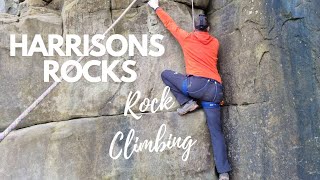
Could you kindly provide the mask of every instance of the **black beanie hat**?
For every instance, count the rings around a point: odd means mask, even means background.
[[[208,23],[207,18],[204,14],[200,14],[198,17],[198,19],[196,19],[195,24],[195,28],[198,30],[203,31],[207,31],[208,26],[209,27]]]

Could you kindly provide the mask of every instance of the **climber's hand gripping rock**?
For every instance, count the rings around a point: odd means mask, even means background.
[[[150,0],[148,3],[149,6],[155,10],[159,7],[159,0]]]

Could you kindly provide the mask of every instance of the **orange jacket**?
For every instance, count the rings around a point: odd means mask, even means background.
[[[165,26],[173,35],[177,40],[181,46],[183,51],[185,60],[186,68],[186,73],[189,75],[204,77],[213,79],[221,83],[222,81],[218,71],[217,67],[219,44],[218,40],[214,37],[211,36],[208,32],[196,31],[189,33],[185,31],[179,27],[177,25],[174,21],[162,8],[157,8],[156,13]]]

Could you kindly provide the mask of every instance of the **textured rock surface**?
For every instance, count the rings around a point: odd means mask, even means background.
[[[89,83],[84,80],[74,83],[63,83],[19,126],[20,130],[14,132],[0,144],[0,150],[4,155],[0,157],[0,175],[6,179],[192,179],[214,179],[215,175],[207,130],[202,111],[182,118],[171,112],[164,112],[157,114],[145,114],[143,119],[138,121],[122,116],[123,110],[128,93],[132,91],[140,90],[144,97],[159,98],[164,87],[160,79],[160,72],[165,69],[173,69],[184,73],[183,57],[179,46],[159,21],[152,10],[141,0],[137,4],[115,28],[113,33],[124,34],[134,34],[138,37],[146,33],[150,35],[158,33],[166,36],[161,43],[165,45],[166,53],[160,58],[135,56],[131,59],[136,60],[137,81],[131,84],[125,83]],[[211,33],[219,38],[221,44],[220,59],[220,71],[225,85],[226,105],[223,109],[223,118],[230,158],[233,168],[232,179],[319,179],[320,169],[319,139],[320,135],[320,98],[320,35],[319,1],[285,1],[195,0],[196,12],[207,11],[212,27]],[[10,14],[0,14],[0,131],[4,128],[51,84],[43,82],[43,60],[48,59],[37,54],[33,57],[9,57],[9,34],[27,34],[31,36],[40,33],[45,37],[49,34],[91,34],[102,33],[121,13],[130,1],[107,0],[54,0],[50,1],[34,0],[26,0],[15,5],[8,5],[18,1],[0,0],[0,12],[5,12]],[[130,160],[121,159],[113,162],[108,155],[108,149],[113,136],[118,130],[127,131],[133,127],[142,139],[154,137],[161,123],[166,123],[169,132],[183,137],[191,134],[199,142],[193,150],[189,161],[185,163],[181,160],[181,151],[171,150],[161,154],[139,153]],[[192,31],[190,1],[180,0],[165,0],[160,3],[181,27]],[[105,56],[97,59],[113,61],[114,57]],[[52,57],[60,62],[77,57],[70,58]],[[99,75],[100,69],[93,69],[92,74]],[[122,61],[130,58],[123,56]]]
[[[160,81],[160,72],[166,68],[171,68],[183,73],[183,59],[181,53],[174,53],[181,51],[179,46],[177,46],[174,39],[168,33],[156,17],[153,11],[147,6],[142,6],[129,12],[125,19],[126,23],[119,24],[115,29],[115,33],[124,34],[137,34],[138,38],[143,33],[151,34],[159,33],[165,36],[162,43],[167,44],[165,55],[160,58],[144,57],[136,56],[130,59],[137,60],[136,71],[138,74],[138,79],[134,84],[126,83],[115,83],[111,81],[107,83],[90,83],[85,80],[75,83],[62,83],[53,94],[49,96],[44,103],[39,106],[26,121],[23,122],[20,127],[24,127],[47,122],[67,120],[80,117],[121,114],[128,94],[131,91],[140,90],[145,96],[152,97],[159,97],[164,87]],[[80,1],[65,1],[61,12],[62,20],[54,13],[47,12],[48,7],[38,7],[45,10],[45,14],[37,14],[43,11],[31,12],[29,5],[28,15],[23,17],[19,22],[8,24],[1,27],[4,39],[1,45],[7,52],[2,54],[5,64],[11,65],[12,68],[4,67],[0,73],[5,78],[0,82],[5,94],[1,98],[2,102],[1,106],[6,110],[1,112],[2,119],[0,125],[0,130],[8,125],[17,114],[28,105],[50,85],[46,83],[41,83],[43,76],[43,57],[23,58],[23,62],[19,62],[20,56],[13,58],[9,57],[9,39],[8,34],[19,34],[20,31],[32,35],[36,33],[47,34],[70,34],[75,33],[81,35],[86,33],[91,34],[98,33],[102,33],[121,12],[121,10],[114,10],[110,13],[110,5],[103,0],[97,0],[96,2]],[[169,2],[162,4],[179,24],[186,29],[191,30],[191,17],[189,12],[187,6],[173,2]],[[11,70],[16,67],[15,63],[25,63],[21,68],[18,75]],[[63,61],[70,59],[77,59],[77,57],[67,58],[54,57],[56,60]],[[100,70],[96,69],[93,73],[99,75]],[[110,58],[106,56],[99,59],[107,60]],[[37,71],[31,72],[29,71],[38,67]],[[122,57],[121,60],[129,59],[129,57]],[[6,22],[9,18],[1,18]],[[38,59],[36,63],[31,59]],[[94,58],[89,56],[88,61]],[[102,4],[98,8],[96,4]],[[120,77],[122,71],[118,71]],[[4,84],[11,84],[10,87]],[[22,77],[31,77],[26,79]],[[10,83],[17,81],[19,83]]]
[[[20,0],[1,0],[0,3],[0,13],[10,13],[8,14],[16,15],[18,13],[19,1]]]
[[[210,145],[205,121],[196,117],[200,115],[203,116],[202,111],[191,115],[186,119],[180,117],[175,113],[144,114],[142,119],[138,121],[121,116],[105,117],[67,121],[40,125],[18,131],[11,134],[4,142],[0,144],[0,148],[3,155],[0,159],[1,174],[3,178],[8,179],[213,179],[211,157],[209,151]],[[163,122],[167,125],[165,139],[171,134],[182,137],[191,136],[199,141],[193,149],[187,162],[182,161],[181,156],[184,150],[167,150],[161,153],[156,153],[142,152],[135,154],[128,160],[124,159],[122,155],[118,160],[112,160],[108,155],[111,142],[114,135],[120,129],[127,136],[129,130],[133,128],[136,132],[135,136],[141,141],[148,139],[154,140],[158,130]],[[125,139],[116,144],[115,149],[119,151],[124,145]]]
[[[120,9],[124,9],[133,1],[127,0],[120,0],[122,1],[115,0],[111,0],[112,9],[115,10]],[[208,7],[209,1],[210,0],[194,0],[194,6],[197,8],[204,10]],[[191,0],[159,0],[160,4],[163,4],[169,2],[178,2],[184,4],[185,4],[191,7]],[[139,7],[144,5],[149,0],[138,0],[134,6],[135,7]]]
[[[136,56],[131,59],[138,61],[135,70],[138,74],[138,80],[133,83],[90,83],[85,80],[74,83],[63,83],[18,127],[23,129],[17,131],[8,137],[0,146],[0,150],[6,154],[1,160],[0,171],[2,177],[17,179],[25,178],[36,179],[60,179],[64,177],[68,179],[130,179],[134,178],[145,179],[182,178],[195,179],[215,179],[215,175],[207,130],[203,114],[199,112],[182,119],[170,112],[154,115],[147,115],[141,120],[137,121],[126,118],[122,115],[125,102],[130,91],[140,90],[143,97],[160,98],[164,87],[160,79],[160,72],[168,67],[181,72],[184,71],[183,59],[180,47],[159,21],[153,11],[144,3],[131,10],[115,29],[113,33],[126,34],[135,34],[138,38],[143,34],[151,35],[158,33],[165,36],[162,42],[166,47],[166,53],[160,58],[144,57]],[[0,129],[4,128],[24,109],[50,85],[43,82],[43,60],[48,58],[39,55],[29,58],[18,56],[9,58],[9,34],[28,34],[32,38],[34,34],[41,33],[44,37],[50,34],[88,34],[103,33],[107,28],[120,14],[122,10],[113,8],[109,1],[100,0],[90,1],[81,0],[77,1],[53,1],[47,4],[40,1],[31,0],[20,3],[19,17],[1,13],[1,38],[0,42],[1,52],[0,81],[1,93],[0,98],[1,114]],[[181,151],[175,150],[167,151],[161,154],[140,153],[131,160],[123,160],[111,161],[107,152],[112,137],[119,130],[126,131],[130,128],[134,128],[137,132],[141,133],[141,139],[154,137],[161,123],[166,123],[169,130],[178,136],[192,135],[198,142],[197,147],[192,150],[193,157],[185,163],[180,159]],[[169,1],[161,4],[184,29],[191,30],[191,22],[190,8],[185,4]],[[78,59],[74,56],[71,58],[55,57],[51,58],[62,62],[71,59]],[[111,61],[117,58],[105,56],[97,59]],[[92,75],[99,75],[101,70],[93,68]],[[23,168],[28,164],[33,166],[29,169]],[[130,57],[120,57],[122,61]],[[15,153],[11,148],[19,149]],[[195,156],[201,153],[201,157]],[[118,70],[119,76],[122,71]],[[86,60],[94,59],[91,57]]]
[[[228,135],[228,144],[230,151],[230,156],[234,168],[232,176],[236,179],[320,179],[320,153],[319,138],[320,134],[319,107],[320,74],[319,31],[320,27],[319,2],[313,1],[231,1],[217,0],[212,2],[208,13],[213,27],[212,33],[220,39],[221,46],[220,57],[220,69],[224,81],[227,106],[223,108],[226,131]]]

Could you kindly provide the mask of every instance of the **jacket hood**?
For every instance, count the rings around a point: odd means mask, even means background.
[[[194,35],[202,44],[206,45],[210,43],[213,39],[213,38],[208,32],[196,31],[193,33]]]

